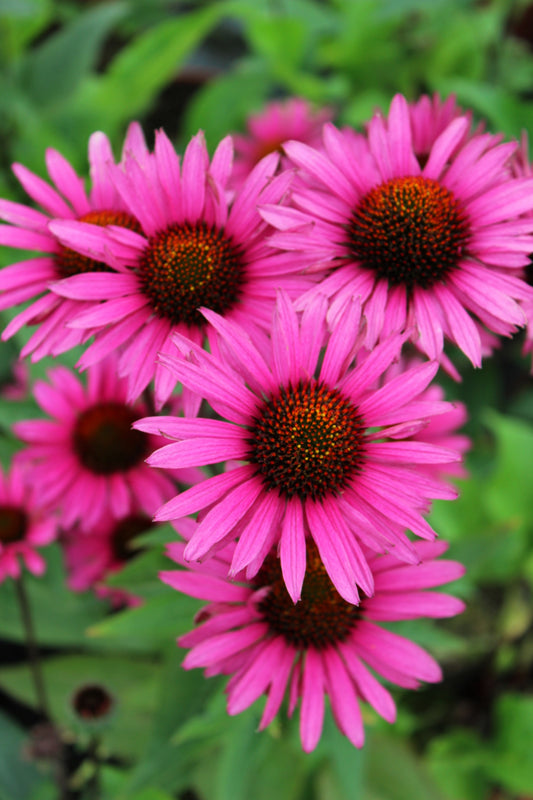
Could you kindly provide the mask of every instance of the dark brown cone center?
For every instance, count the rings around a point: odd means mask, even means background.
[[[250,461],[256,464],[266,486],[288,496],[297,495],[302,498],[320,499],[329,494],[336,494],[344,488],[350,478],[360,467],[363,457],[364,422],[351,402],[336,389],[330,389],[319,382],[311,380],[281,389],[279,394],[264,402],[257,412],[254,422],[250,427]]]
[[[295,605],[286,588],[279,559],[275,553],[269,554],[254,581],[254,588],[269,587],[269,591],[265,598],[259,602],[258,608],[273,633],[281,636],[292,646],[299,649],[312,648],[322,650],[346,639],[360,615],[360,606],[351,605],[341,597],[333,585],[323,565],[314,542],[307,540],[307,563],[301,598]]]
[[[125,472],[138,464],[146,457],[148,449],[148,440],[146,434],[131,428],[132,423],[139,417],[130,407],[120,403],[107,402],[90,407],[79,415],[73,432],[74,448],[82,464],[92,472],[102,475],[110,475],[117,472]]]
[[[205,321],[198,309],[203,306],[222,315],[231,309],[239,299],[245,278],[245,268],[242,250],[218,228],[199,223],[193,224],[173,225],[151,238],[139,266],[139,274],[142,290],[149,298],[153,311],[160,317],[168,319],[174,324],[184,323],[189,326],[204,327]]]
[[[469,240],[469,222],[459,203],[451,192],[435,180],[418,176],[409,176],[390,180],[376,187],[365,195],[353,213],[348,228],[348,248],[363,268],[372,270],[379,278],[386,279],[391,286],[403,285],[410,291],[416,286],[428,288],[439,282],[443,282],[450,271],[457,267]]]

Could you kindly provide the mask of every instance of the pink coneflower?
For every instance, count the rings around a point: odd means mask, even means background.
[[[296,97],[268,103],[261,112],[250,116],[247,121],[247,135],[233,135],[235,147],[235,161],[231,179],[233,185],[239,188],[257,163],[265,156],[273,152],[283,153],[282,144],[289,140],[294,140],[304,142],[314,147],[321,147],[321,133],[323,124],[331,119],[332,115],[329,109],[314,110],[306,100]]]
[[[446,129],[452,121],[460,117],[468,118],[470,125],[464,131],[463,138],[457,143],[455,153],[475,133],[481,133],[484,125],[478,125],[476,129],[472,131],[472,112],[465,110],[458,106],[454,94],[443,100],[436,92],[433,96],[423,95],[414,102],[408,103],[412,140],[412,148],[422,168],[426,164],[432,149],[437,139]],[[494,136],[492,140],[495,144],[502,140],[502,136]]]
[[[152,438],[132,429],[132,423],[147,412],[144,403],[127,404],[125,381],[117,377],[116,358],[110,357],[88,371],[87,389],[70,370],[62,366],[49,370],[50,383],[36,381],[34,388],[35,397],[41,407],[52,419],[23,421],[14,425],[15,433],[30,446],[19,453],[19,458],[33,465],[32,474],[42,502],[47,506],[60,509],[60,522],[63,528],[70,528],[76,521],[85,530],[89,530],[103,518],[112,517],[119,520],[138,508],[149,516],[177,490],[169,472],[156,473],[143,462],[148,453],[162,442],[160,438]],[[174,472],[171,476],[188,483],[198,479],[197,471],[186,469]]]
[[[254,330],[257,323],[268,326],[277,287],[282,286],[291,294],[300,294],[310,283],[289,253],[277,253],[265,243],[266,226],[257,212],[257,203],[281,203],[291,178],[289,172],[273,178],[280,157],[275,153],[260,162],[230,204],[225,191],[232,164],[232,144],[229,137],[220,143],[210,163],[202,133],[194,137],[186,148],[182,164],[162,130],[156,136],[154,160],[150,170],[142,170],[134,159],[126,159],[124,169],[113,170],[116,184],[131,213],[141,222],[143,236],[124,229],[105,230],[80,223],[55,223],[50,227],[67,246],[77,246],[88,255],[104,260],[117,269],[100,280],[94,275],[78,275],[59,283],[54,289],[64,296],[104,301],[79,316],[74,325],[97,332],[96,340],[78,362],[83,368],[123,344],[119,370],[129,378],[129,398],[134,400],[155,375],[155,391],[158,407],[167,399],[175,385],[172,375],[155,361],[158,353],[172,350],[172,334],[178,330],[200,344],[211,331],[198,309],[203,305]]]
[[[132,544],[135,538],[149,529],[153,524],[147,515],[140,513],[134,513],[118,520],[110,517],[103,518],[88,531],[81,530],[75,527],[63,532],[60,541],[64,552],[68,586],[74,591],[86,591],[91,589],[100,597],[109,599],[114,606],[138,605],[141,599],[124,591],[104,584],[106,577],[121,570],[126,563],[140,551]]]
[[[482,353],[479,324],[498,334],[509,336],[526,322],[519,302],[532,297],[532,290],[515,273],[527,264],[532,245],[533,219],[527,216],[533,207],[533,180],[511,177],[509,165],[516,143],[498,144],[491,134],[475,134],[457,151],[471,125],[468,117],[456,117],[437,138],[423,167],[419,164],[414,149],[409,106],[403,96],[394,97],[387,120],[377,114],[368,125],[368,152],[361,158],[361,145],[329,123],[324,126],[324,153],[296,141],[284,146],[293,163],[320,185],[321,191],[306,190],[292,195],[297,209],[263,209],[264,218],[281,230],[271,240],[274,245],[293,251],[296,259],[306,258],[312,268],[329,270],[328,276],[301,298],[301,308],[319,291],[331,299],[330,319],[332,326],[348,297],[360,295],[367,320],[366,345],[369,349],[392,331],[414,328],[413,339],[419,348],[433,360],[441,357],[445,337],[456,344],[476,366],[480,366]]]
[[[358,327],[360,314],[357,302],[346,309],[337,331],[330,337],[320,362],[325,326],[326,301],[309,305],[300,323],[288,298],[281,293],[274,315],[271,358],[266,361],[241,327],[207,310],[203,311],[230,352],[232,364],[225,364],[180,335],[174,337],[186,358],[161,357],[179,382],[202,395],[225,420],[153,417],[135,422],[135,428],[179,440],[156,451],[147,461],[154,466],[197,465],[228,461],[245,462],[225,473],[206,480],[170,501],[155,515],[158,520],[175,519],[203,509],[207,511],[185,551],[188,559],[200,559],[231,539],[239,538],[232,564],[232,573],[247,568],[249,577],[255,575],[272,546],[279,543],[282,570],[290,595],[295,601],[299,598],[305,569],[305,535],[311,535],[335,587],[347,602],[358,602],[357,583],[368,596],[373,593],[372,575],[359,543],[367,540],[375,550],[392,549],[399,558],[416,562],[418,555],[402,530],[407,527],[420,536],[431,539],[436,534],[419,513],[429,507],[429,498],[457,496],[453,490],[428,477],[418,466],[460,459],[457,453],[423,442],[403,441],[412,431],[413,423],[449,409],[447,402],[421,403],[416,399],[437,371],[436,363],[427,363],[407,371],[374,392],[371,388],[398,355],[405,337],[395,336],[376,348],[359,368],[350,369],[354,345],[342,334],[343,326]]]
[[[229,673],[227,710],[230,715],[240,713],[265,693],[267,699],[259,726],[260,730],[269,725],[287,694],[291,716],[300,698],[300,733],[303,749],[308,752],[316,747],[321,734],[324,711],[324,698],[327,694],[338,728],[358,748],[364,744],[364,732],[359,700],[367,701],[387,722],[395,721],[395,702],[370,669],[393,684],[415,690],[421,681],[436,682],[442,679],[440,667],[421,647],[375,623],[424,617],[449,617],[462,612],[464,603],[449,595],[424,590],[452,581],[464,573],[461,563],[436,559],[448,547],[444,542],[415,544],[419,565],[403,565],[392,557],[365,552],[375,585],[375,596],[362,598],[359,607],[344,601],[330,581],[315,545],[308,539],[306,569],[300,602],[294,604],[286,589],[276,553],[270,552],[253,580],[237,574],[234,581],[224,578],[233,559],[233,542],[204,564],[187,564],[184,543],[169,544],[167,553],[189,571],[164,571],[159,577],[178,591],[210,602],[197,616],[199,627],[177,640],[180,645],[191,649],[184,661],[184,668],[206,667],[206,676]]]
[[[17,579],[21,573],[21,561],[34,575],[41,575],[45,570],[45,562],[37,549],[50,543],[56,537],[57,521],[52,515],[44,512],[38,493],[35,489],[32,479],[20,465],[13,464],[9,472],[4,475],[0,466],[0,582],[9,577]]]
[[[46,151],[46,163],[53,187],[18,163],[12,166],[15,174],[28,194],[44,211],[39,211],[27,206],[6,200],[0,200],[0,219],[11,224],[0,226],[0,244],[44,254],[28,260],[13,264],[0,270],[0,309],[10,308],[28,300],[35,301],[11,321],[1,336],[6,340],[25,325],[39,325],[38,329],[22,349],[22,357],[31,354],[34,361],[46,355],[56,355],[71,348],[87,339],[87,332],[65,327],[67,322],[85,307],[84,298],[77,302],[62,298],[49,291],[50,283],[74,274],[108,271],[108,267],[102,262],[82,255],[76,250],[61,245],[48,227],[53,219],[81,220],[100,226],[111,224],[139,230],[139,225],[133,216],[125,211],[125,206],[107,175],[107,163],[113,159],[109,141],[103,133],[97,132],[89,140],[89,155],[91,190],[87,194],[83,181],[60,153],[52,149]],[[139,126],[135,123],[130,126],[124,145],[124,153],[131,152],[142,162],[147,158],[147,151]]]

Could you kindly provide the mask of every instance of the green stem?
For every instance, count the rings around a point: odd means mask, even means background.
[[[15,580],[16,591],[26,636],[26,643],[31,671],[34,684],[38,708],[47,719],[51,719],[45,688],[39,651],[34,629],[29,599],[24,582],[22,573],[20,578]]]

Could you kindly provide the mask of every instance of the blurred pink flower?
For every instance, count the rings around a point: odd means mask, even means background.
[[[57,520],[52,514],[44,512],[38,491],[31,477],[21,465],[15,463],[5,475],[0,466],[0,583],[8,577],[16,579],[21,575],[21,561],[34,575],[42,575],[45,570],[45,561],[37,549],[48,544],[57,537]]]

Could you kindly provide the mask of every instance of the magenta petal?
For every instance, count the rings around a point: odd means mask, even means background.
[[[214,545],[226,537],[253,504],[263,488],[260,480],[254,476],[231,491],[210,510],[199,525],[193,537],[186,547],[185,556],[188,560],[197,560],[205,556]]]
[[[196,512],[217,501],[227,492],[250,478],[255,473],[255,467],[249,466],[241,467],[207,479],[183,492],[165,504],[154,516],[157,521],[178,519],[188,514]]]
[[[189,669],[196,667],[207,667],[222,659],[235,654],[249,647],[261,639],[268,629],[264,623],[254,623],[238,631],[226,633],[214,636],[198,645],[187,655],[183,663],[184,668]]]
[[[305,663],[303,669],[303,676],[301,693],[302,697],[302,702],[300,714],[300,735],[304,752],[310,752],[316,747],[321,735],[324,716],[324,688],[325,678],[321,655],[313,649],[309,649],[306,654]]]
[[[280,555],[282,574],[291,599],[296,603],[300,599],[306,565],[306,547],[302,504],[299,498],[290,498],[287,502],[282,527],[280,545]]]
[[[370,704],[385,720],[391,723],[395,721],[396,717],[396,709],[394,701],[389,693],[363,664],[355,654],[356,649],[349,640],[346,642],[341,642],[338,646],[348,670],[356,684],[359,691],[364,700]]]
[[[340,729],[356,747],[361,748],[364,742],[364,731],[362,718],[356,693],[351,679],[342,660],[336,650],[328,647],[324,652],[323,657],[326,670],[326,687],[335,719]]]

